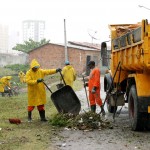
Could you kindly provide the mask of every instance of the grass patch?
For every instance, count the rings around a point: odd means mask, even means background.
[[[83,87],[83,81],[78,79],[77,81],[76,79],[73,85],[73,89],[76,91],[78,91],[82,89]]]
[[[22,94],[18,96],[8,97],[0,97],[0,107],[1,105],[0,114],[0,123],[1,121],[0,128],[0,144],[1,150],[11,150],[16,149],[14,150],[27,149],[34,150],[34,149],[38,150],[47,148],[51,146],[50,140],[52,133],[51,129],[52,129],[49,123],[42,123],[40,120],[39,114],[37,110],[37,108],[35,108],[32,115],[33,117],[33,122],[28,124],[27,119],[27,93],[22,93]],[[48,102],[45,106],[46,114],[48,121],[52,116],[53,115],[57,113],[57,112],[52,102],[49,97],[50,97],[49,93],[47,93],[47,98]],[[20,119],[22,123],[18,125],[14,124],[10,124],[8,120],[10,118],[16,118]]]
[[[53,128],[49,121],[43,124],[40,120],[39,114],[36,107],[33,111],[32,115],[33,121],[32,123],[28,123],[27,120],[27,93],[23,92],[18,95],[19,96],[7,97],[2,97],[0,94],[0,149],[3,150],[22,150],[20,149],[38,150],[51,149],[49,148],[54,149],[51,143],[51,139],[53,135]],[[54,115],[55,117],[58,113],[55,107],[50,98],[51,94],[47,89],[47,103],[45,106],[46,116],[48,120],[52,120],[54,117],[57,123],[57,119],[59,119],[59,117],[55,118]],[[20,119],[22,123],[18,125],[9,123],[9,118],[16,118]],[[75,89],[78,90],[82,87],[82,85],[81,81],[75,81],[74,86],[75,84]],[[60,122],[58,126],[65,126],[65,119],[64,122]],[[53,91],[57,90],[55,85],[53,85],[51,89]],[[59,79],[58,74],[54,79],[55,81]]]

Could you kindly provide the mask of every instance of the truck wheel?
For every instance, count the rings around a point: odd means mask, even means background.
[[[142,113],[140,111],[139,113],[138,106],[138,100],[137,93],[135,85],[132,85],[130,89],[129,96],[128,108],[129,114],[129,118],[131,125],[132,130],[135,131],[140,131],[144,129],[144,125],[143,121],[144,117]]]
[[[150,131],[150,114],[147,114],[147,119],[146,126],[146,130]]]
[[[113,113],[117,111],[117,106],[111,106],[110,101],[110,100],[109,98],[106,102],[107,106],[107,109],[109,113]]]

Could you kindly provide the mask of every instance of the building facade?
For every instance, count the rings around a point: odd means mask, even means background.
[[[42,40],[40,39],[43,39],[45,35],[45,21],[31,20],[25,20],[27,21],[23,21],[23,41],[28,41],[29,39],[33,39],[31,40],[38,42]]]
[[[8,51],[9,37],[9,30],[8,26],[4,25],[0,25],[0,52],[7,52]]]
[[[20,64],[28,64],[28,54],[21,52],[15,51],[17,52],[12,51],[14,52],[9,53],[11,52],[7,53],[0,53],[0,67],[3,67],[7,65]]]
[[[65,49],[64,45],[51,43],[48,43],[38,48],[34,49],[29,52],[29,64],[32,60],[33,59],[37,59],[41,66],[41,68],[46,68],[44,69],[50,68],[48,69],[57,68],[62,68],[64,67],[65,59]],[[87,72],[87,64],[89,60],[95,60],[97,66],[100,67],[100,52],[99,50],[85,47],[72,45],[68,44],[70,45],[67,45],[68,56],[70,63],[75,69],[78,75],[80,75],[83,73]]]

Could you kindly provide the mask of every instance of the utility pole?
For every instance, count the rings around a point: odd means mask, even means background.
[[[67,43],[66,32],[66,23],[64,18],[64,39],[65,51],[65,61],[69,61],[68,58]]]

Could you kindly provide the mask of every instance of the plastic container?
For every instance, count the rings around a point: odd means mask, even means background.
[[[79,114],[79,113],[81,109],[81,104],[77,96],[73,90],[69,85],[67,85],[65,86],[51,94],[51,98],[53,102],[59,113],[68,113],[75,114],[75,115]]]
[[[78,115],[81,109],[81,105],[80,101],[71,86],[67,85],[66,84],[64,79],[60,71],[60,74],[63,80],[64,84],[64,86],[54,92],[52,92],[50,88],[47,86],[45,82],[43,82],[44,84],[51,93],[51,99],[53,102],[56,108],[59,113],[70,113],[74,115]]]

